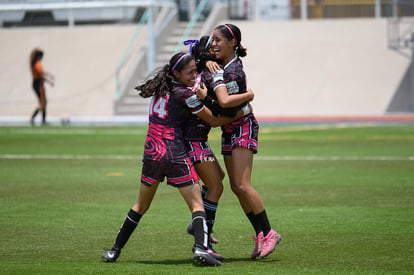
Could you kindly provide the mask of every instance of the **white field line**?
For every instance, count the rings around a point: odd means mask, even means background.
[[[414,156],[321,156],[255,156],[253,160],[262,161],[414,161]],[[19,154],[0,154],[0,159],[45,159],[76,160],[140,160],[142,156],[124,155],[59,155]],[[218,158],[222,158],[220,155]]]
[[[42,135],[46,134],[55,135],[121,135],[142,135],[147,133],[147,130],[143,128],[139,129],[132,127],[128,129],[125,128],[121,129],[107,129],[99,128],[101,129],[79,128],[75,129],[62,127],[58,128],[54,127],[50,128],[37,128],[30,127],[26,128],[18,128],[9,130],[4,133],[10,132],[22,134],[37,134]],[[271,133],[284,133],[289,132],[314,131],[332,129],[354,128],[358,128],[371,127],[376,125],[374,124],[365,124],[338,124],[332,125],[328,124],[306,125],[294,125],[275,127],[268,127],[264,126],[260,128],[260,133],[266,134]],[[211,134],[219,136],[221,135],[221,131]]]
[[[104,129],[75,129],[53,128],[40,129],[28,128],[16,128],[18,129],[13,129],[7,132],[22,134],[29,134],[34,135],[32,134],[43,135],[47,134],[50,135],[143,135],[147,133],[146,129],[121,129],[117,130],[109,129],[108,130]],[[4,133],[8,134],[6,131]]]

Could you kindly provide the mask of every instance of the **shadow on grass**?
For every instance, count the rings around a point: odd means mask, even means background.
[[[187,265],[191,263],[196,266],[200,266],[195,264],[194,264],[192,259],[190,258],[186,258],[184,259],[178,259],[162,260],[158,260],[126,261],[122,261],[124,262],[140,264],[149,265],[183,265],[181,264]],[[257,263],[261,262],[266,263],[275,263],[280,261],[280,259],[269,258],[252,260],[253,259],[247,258],[227,258],[221,262],[224,266],[227,263],[243,263],[243,262],[247,264],[252,263]]]

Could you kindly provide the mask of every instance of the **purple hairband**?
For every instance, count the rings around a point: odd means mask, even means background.
[[[189,53],[192,54],[192,49],[193,45],[197,45],[195,46],[199,45],[200,41],[198,40],[186,40],[182,43],[185,45],[190,45],[189,48]]]
[[[189,56],[189,54],[187,53],[185,54],[183,54],[175,63],[172,67],[171,70],[171,72],[173,72],[180,62],[187,56]]]

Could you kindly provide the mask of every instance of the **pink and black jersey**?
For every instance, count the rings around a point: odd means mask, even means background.
[[[255,153],[257,153],[258,143],[258,133],[259,125],[253,113],[251,113],[229,124],[222,126],[222,155],[231,155],[234,148],[240,146],[251,150]],[[216,72],[213,77],[214,79],[214,90],[221,86],[225,86],[229,95],[240,94],[247,91],[247,84],[246,77],[241,59],[236,56],[223,69]]]
[[[242,60],[237,56],[231,60],[222,70],[217,71],[214,75],[214,90],[221,86],[225,85],[227,89],[228,95],[244,93],[247,91],[247,84],[246,75],[244,71]]]
[[[195,115],[190,115],[186,120],[184,124],[184,136],[186,140],[193,141],[204,141],[208,139],[208,135],[210,131],[211,127],[210,125]],[[208,94],[214,94],[214,91],[212,90],[213,80],[211,73],[207,70],[204,70],[200,75],[202,81],[208,89]],[[211,110],[211,106],[207,106],[210,110]]]
[[[165,96],[152,96],[149,108],[149,128],[145,144],[144,159],[159,160],[157,161],[180,159],[187,157],[186,146],[184,140],[183,125],[192,112],[193,115],[203,110],[204,105],[191,90],[176,82],[173,82],[173,87],[169,93]]]
[[[225,86],[229,95],[245,93],[247,90],[247,83],[246,76],[241,59],[236,55],[222,70],[217,71],[213,76],[214,80],[214,90],[221,86]],[[225,132],[232,132],[234,127],[238,127],[238,125],[240,120],[239,120],[232,123],[222,126],[222,130]]]

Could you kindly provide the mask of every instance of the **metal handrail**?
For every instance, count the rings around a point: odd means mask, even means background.
[[[149,12],[149,8],[147,8],[141,18],[139,22],[136,30],[130,40],[127,47],[124,52],[119,63],[116,68],[115,78],[116,84],[116,90],[115,99],[119,98],[121,93],[120,89],[121,85],[120,76],[120,72],[121,70],[124,66],[128,56],[129,56],[131,49],[135,42],[141,31],[143,26],[146,24],[148,17]]]

